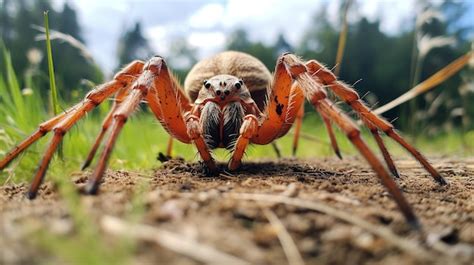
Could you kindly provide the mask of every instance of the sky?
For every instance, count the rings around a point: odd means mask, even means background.
[[[53,0],[53,4],[56,9],[60,10],[66,1],[76,9],[84,38],[88,47],[99,65],[109,74],[117,65],[117,42],[124,30],[131,27],[136,21],[140,21],[145,35],[154,51],[166,58],[169,53],[173,40],[177,38],[185,38],[190,45],[197,49],[199,58],[206,57],[222,49],[226,41],[228,34],[237,28],[243,28],[247,30],[251,39],[269,43],[274,42],[280,32],[284,34],[290,44],[296,44],[301,40],[302,34],[310,25],[313,16],[322,8],[327,8],[328,15],[332,23],[337,24],[338,20],[338,12],[340,0],[330,1],[296,0],[150,0]],[[416,0],[361,0],[357,2],[357,12],[352,12],[365,16],[370,20],[381,19],[381,30],[390,34],[394,34],[412,26]],[[470,13],[474,14],[474,0],[464,0],[470,3]],[[350,15],[349,20],[355,20],[359,18],[355,15]],[[466,22],[474,27],[474,19]]]

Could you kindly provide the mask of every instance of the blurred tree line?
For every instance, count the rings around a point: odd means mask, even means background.
[[[48,10],[50,29],[65,33],[82,42],[84,41],[75,10],[66,2],[60,11],[53,10],[50,0],[3,0],[0,12],[0,32],[2,41],[10,52],[15,71],[21,76],[20,80],[29,80],[35,83],[42,95],[46,97],[49,84],[45,42],[36,40],[37,36],[43,33],[36,28],[44,26],[43,12]],[[69,101],[83,95],[83,90],[90,89],[83,84],[82,80],[89,80],[95,83],[103,81],[103,75],[100,69],[92,62],[84,57],[80,50],[63,41],[52,40],[53,58],[55,69],[56,82],[60,92],[60,97],[64,100]]]
[[[418,12],[413,29],[402,31],[396,34],[388,34],[381,31],[379,20],[372,21],[360,16],[349,24],[344,56],[341,65],[340,78],[349,84],[353,84],[360,94],[372,106],[385,104],[405,92],[419,82],[425,79],[471,49],[471,40],[466,39],[473,30],[462,26],[460,22],[466,14],[466,3],[462,2],[448,1],[436,6],[427,1],[420,1],[417,8]],[[44,42],[34,41],[35,37],[39,32],[31,27],[32,24],[43,25],[42,10],[50,10],[50,27],[84,42],[75,11],[66,2],[61,11],[53,11],[48,0],[4,0],[0,16],[0,28],[2,39],[11,52],[16,71],[25,75],[35,70],[35,78],[42,83],[41,88],[47,89],[47,69],[45,56],[38,56],[36,64],[30,57],[44,53]],[[397,126],[419,130],[419,126],[431,133],[461,125],[465,128],[472,128],[469,117],[474,117],[473,92],[473,70],[464,69],[461,74],[454,76],[434,90],[383,115],[390,120],[401,116],[403,122],[397,121]],[[252,40],[245,29],[237,29],[229,35],[224,49],[247,52],[259,58],[272,71],[278,56],[285,51],[293,52],[307,59],[317,59],[331,68],[335,65],[336,56],[341,26],[330,22],[325,6],[313,16],[310,25],[299,25],[307,28],[299,43],[292,46],[281,33],[271,44]],[[85,90],[80,81],[86,79],[96,83],[101,82],[103,78],[101,71],[93,63],[82,56],[79,50],[63,42],[53,40],[53,51],[58,83],[64,100],[71,100],[74,90]],[[134,59],[146,59],[155,53],[144,36],[141,24],[137,22],[124,32],[119,40],[117,57],[120,67]],[[167,59],[181,80],[197,60],[197,50],[188,43],[184,37],[173,41],[172,49]],[[357,2],[350,8],[349,13],[357,17]]]

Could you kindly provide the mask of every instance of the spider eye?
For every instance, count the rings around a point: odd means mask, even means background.
[[[209,89],[211,85],[209,82],[208,83],[206,79],[204,82],[204,85],[207,90],[208,89]]]
[[[229,95],[230,93],[230,91],[228,90],[226,90],[224,91],[225,95]]]
[[[242,84],[240,82],[240,81],[235,84],[236,89],[240,89]]]
[[[239,80],[239,82],[242,86],[243,84],[243,80]]]
[[[221,90],[216,90],[216,92],[214,92],[218,95],[221,95]]]

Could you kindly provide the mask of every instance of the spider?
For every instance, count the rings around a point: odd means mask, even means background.
[[[228,148],[232,154],[227,167],[232,171],[238,169],[248,144],[268,144],[287,133],[295,122],[298,136],[303,116],[304,98],[308,100],[322,117],[327,129],[334,151],[340,156],[332,128],[332,122],[340,128],[370,165],[384,186],[392,196],[408,223],[415,227],[420,225],[412,209],[388,171],[362,139],[358,126],[328,98],[326,90],[330,90],[359,114],[363,123],[369,128],[379,147],[389,170],[397,177],[398,172],[378,132],[383,131],[413,155],[440,185],[447,185],[446,181],[423,156],[420,152],[402,138],[390,123],[372,112],[363,102],[355,90],[341,81],[328,69],[316,60],[305,61],[290,53],[283,54],[278,58],[273,76],[257,58],[241,52],[227,51],[198,62],[189,73],[182,88],[170,71],[163,57],[156,56],[145,62],[135,60],[115,75],[114,79],[97,87],[86,95],[85,99],[65,112],[39,125],[37,130],[11,150],[0,163],[0,170],[38,139],[53,130],[53,135],[36,172],[27,195],[31,199],[35,198],[53,154],[69,129],[88,112],[115,94],[114,104],[104,121],[100,132],[82,168],[90,164],[107,131],[110,131],[106,138],[103,151],[85,189],[87,194],[96,194],[118,135],[129,117],[142,101],[146,101],[151,111],[170,135],[181,142],[195,145],[205,166],[211,172],[219,171],[210,151],[215,148]]]

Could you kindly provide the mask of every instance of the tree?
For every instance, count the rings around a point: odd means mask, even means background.
[[[273,46],[268,46],[261,42],[252,42],[249,40],[247,32],[243,29],[238,29],[231,33],[228,41],[226,47],[227,50],[233,50],[238,51],[245,52],[254,56],[261,60],[267,68],[272,70],[274,68],[276,60],[276,54],[275,50]]]
[[[125,32],[122,36],[119,41],[118,48],[118,53],[119,63],[118,67],[121,67],[126,64],[134,60],[146,60],[150,58],[153,54],[153,53],[148,43],[148,41],[143,35],[140,22],[136,22],[133,27]]]
[[[95,83],[101,82],[103,78],[103,75],[96,65],[88,61],[81,55],[81,51],[65,42],[59,41],[53,41],[52,46],[55,66],[55,73],[57,77],[57,81],[60,88],[61,96],[65,101],[78,100],[74,97],[82,97],[88,88],[80,85],[82,80],[89,80]],[[77,18],[76,11],[66,2],[63,7],[63,11],[58,14],[57,21],[57,25],[58,31],[70,35],[80,41],[84,42],[79,24]],[[77,90],[78,93],[71,93],[71,90]],[[44,67],[46,67],[46,60],[44,63]]]
[[[277,56],[282,54],[286,52],[293,52],[293,47],[288,43],[286,39],[282,33],[280,33],[277,38],[277,40],[274,46],[275,51]]]
[[[172,41],[168,62],[173,69],[173,73],[177,75],[178,79],[183,81],[191,68],[193,66],[197,63],[197,51],[195,47],[190,46],[186,38],[182,37],[181,38],[177,38]]]
[[[75,10],[66,3],[61,11],[57,11],[53,10],[49,0],[21,0],[15,1],[7,0],[2,2],[2,8],[0,12],[1,19],[0,30],[3,42],[11,54],[15,71],[21,76],[33,74],[30,70],[32,64],[38,64],[39,68],[34,73],[34,77],[26,76],[19,81],[35,79],[35,85],[39,88],[42,95],[47,96],[49,87],[47,61],[46,56],[40,56],[40,62],[31,62],[27,56],[32,51],[36,51],[42,55],[46,54],[45,41],[36,41],[35,38],[40,32],[33,28],[32,25],[43,26],[43,12],[48,10],[50,29],[60,31],[83,41]],[[77,49],[72,47],[68,44],[53,39],[52,43],[53,59],[55,63],[55,67],[56,79],[61,97],[67,100],[71,99],[71,91],[80,87],[80,83],[82,79],[88,79],[96,83],[102,81],[102,74],[98,68],[82,57]],[[22,87],[26,84],[21,83]]]

